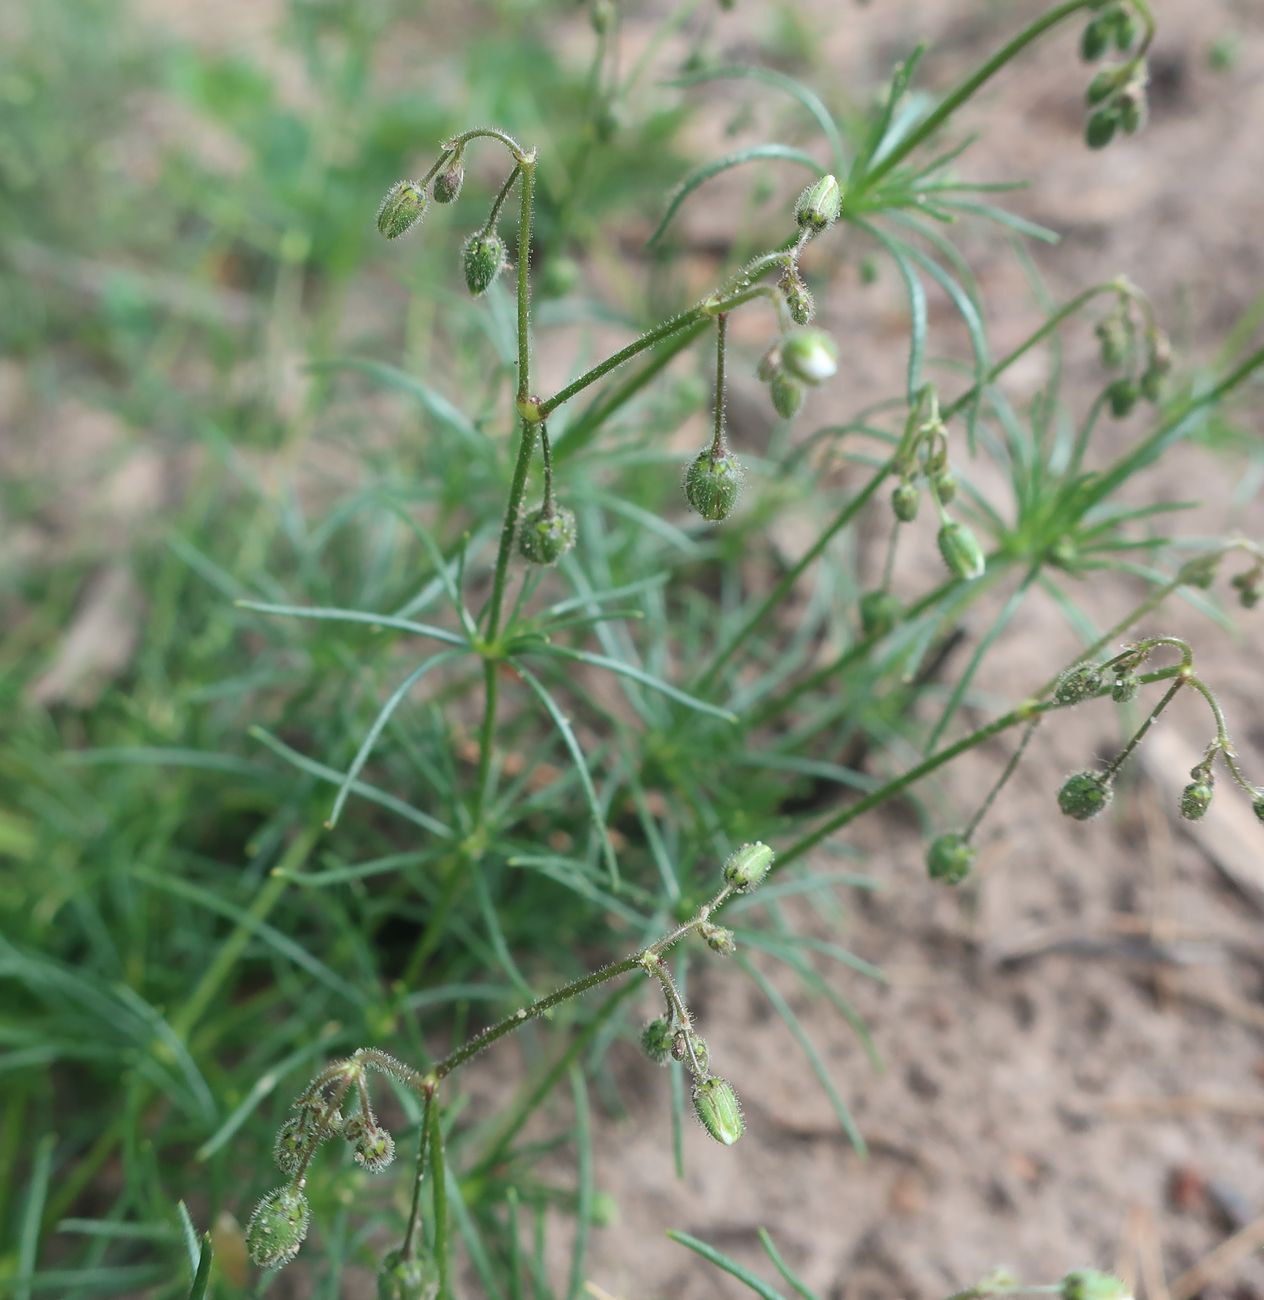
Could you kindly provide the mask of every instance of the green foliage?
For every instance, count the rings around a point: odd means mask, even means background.
[[[227,1295],[235,1243],[269,1266],[291,1257],[312,1222],[303,1263],[331,1296],[356,1272],[392,1296],[449,1293],[468,1271],[486,1294],[582,1294],[586,1241],[599,1216],[589,1129],[624,1099],[611,1050],[639,1036],[638,989],[660,993],[666,1009],[646,1047],[668,1067],[649,1082],[678,1121],[690,1104],[724,1145],[742,1133],[740,1060],[716,1077],[681,990],[690,961],[715,959],[771,1006],[852,1143],[864,1147],[840,1087],[778,986],[788,977],[855,1024],[843,979],[878,975],[840,943],[799,936],[780,900],[869,887],[833,869],[837,830],[993,738],[1056,710],[1165,683],[1206,697],[1216,729],[1207,755],[1247,788],[1213,696],[1191,665],[1138,671],[1163,639],[1137,644],[1064,699],[1054,663],[1021,704],[971,731],[961,716],[1024,602],[1050,597],[1098,657],[1163,600],[1241,553],[1238,600],[1254,604],[1262,562],[1248,542],[1209,543],[1203,569],[1186,566],[1157,506],[1128,505],[1121,493],[1178,442],[1240,446],[1226,401],[1264,365],[1241,337],[1213,368],[1183,372],[1141,291],[1122,278],[1085,290],[1000,357],[955,227],[980,223],[1017,239],[1052,240],[965,177],[953,115],[991,75],[1086,3],[1053,7],[936,103],[913,86],[921,49],[898,66],[872,112],[816,93],[779,70],[696,63],[668,94],[617,56],[618,13],[595,9],[590,64],[571,67],[553,36],[561,8],[523,6],[396,85],[377,73],[412,7],[291,0],[284,37],[306,92],[301,110],[264,61],[146,36],[110,3],[33,5],[0,102],[5,341],[74,451],[62,389],[109,416],[115,465],[155,456],[168,490],[110,558],[144,599],[111,607],[138,634],[114,682],[58,693],[46,684],[46,646],[89,605],[106,538],[73,530],[48,559],[2,579],[17,612],[0,657],[0,703],[13,720],[0,743],[0,889],[6,1104],[0,1150],[19,1175],[0,1191],[0,1277],[24,1293]],[[785,422],[849,359],[808,319],[833,286],[808,280],[844,240],[889,265],[908,305],[906,380],[894,402],[818,428],[782,426],[749,450],[741,510],[723,397],[756,366],[723,332],[732,312],[765,313],[762,379]],[[778,103],[791,143],[754,141],[711,160],[686,156],[684,130],[720,79]],[[1032,402],[1016,406],[1009,371],[1098,309],[1105,376],[1094,401],[1064,390],[1059,366]],[[907,600],[865,585],[848,542],[861,527],[889,530],[891,547],[939,548],[950,573]],[[524,1077],[488,1118],[463,1114],[458,1070],[520,1025]],[[561,359],[577,379],[549,396],[530,383],[532,351],[572,346],[555,327],[599,321],[637,337],[604,361],[579,348]],[[1126,58],[1093,101],[1124,132],[1137,126],[1149,11],[1131,4],[1139,29],[1109,36]],[[682,299],[682,214],[700,211],[734,256],[699,303]],[[124,182],[107,164],[135,147],[136,91],[158,96],[192,124],[151,146],[142,175]],[[1074,592],[1102,569],[1136,575],[1145,595],[1112,629],[1093,628]],[[55,521],[67,484],[51,471],[3,483],[5,514],[26,525]],[[714,329],[713,443],[691,464],[683,510],[671,438],[703,404]],[[760,587],[739,562],[766,549],[770,519],[793,510],[812,541]],[[966,667],[944,688],[921,669],[999,595]],[[1011,767],[964,831],[934,841],[931,874],[956,880],[969,868],[971,836]],[[705,210],[719,176],[771,187],[780,204]],[[574,1212],[568,1277],[543,1277],[547,1231],[560,1209]],[[960,317],[967,349],[941,361],[927,295]],[[392,240],[438,199],[408,240],[380,244],[371,197],[433,160],[433,172],[390,192],[378,226]],[[1095,445],[1102,410],[1147,422],[1129,444]],[[604,276],[658,217],[644,276]],[[568,1089],[564,1137],[540,1144],[533,1122]],[[553,1186],[537,1157],[567,1143],[575,1183]],[[778,1294],[708,1246],[684,1242],[761,1294]],[[530,267],[555,290],[528,316]],[[392,1137],[361,1085],[376,1070]],[[897,483],[934,511],[885,506]],[[765,1253],[791,1288],[805,1294],[764,1234]]]

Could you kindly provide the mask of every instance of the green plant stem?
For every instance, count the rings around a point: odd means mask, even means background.
[[[422,1117],[418,1137],[418,1150],[409,1216],[400,1250],[401,1259],[406,1260],[413,1258],[420,1219],[420,1213],[424,1181],[431,1112],[434,1102],[434,1091],[427,1091],[424,1096]]]
[[[484,705],[479,737],[478,770],[473,808],[473,822],[476,830],[480,827],[490,787],[498,701],[499,662],[487,657],[483,662],[484,688]]]
[[[942,749],[842,810],[780,852],[771,870],[779,870],[804,854],[828,837],[863,814],[880,805],[952,760],[1016,725],[1027,722],[1038,716],[1066,706],[1051,700],[1029,700],[965,737]],[[1172,679],[1185,671],[1180,667],[1170,667],[1142,675],[1138,680],[1144,684]],[[1089,699],[1108,696],[1110,687],[1105,687]]]
[[[1189,680],[1187,667],[1183,665],[1175,671],[1179,675],[1118,755],[1109,763],[1102,774],[1106,780],[1112,780],[1123,764],[1134,751],[1157,719]]]
[[[490,233],[494,230],[505,201],[522,172],[521,165],[515,165],[498,193],[481,233],[486,234]]]
[[[936,108],[877,165],[863,178],[862,195],[872,189],[876,183],[888,175],[928,139],[997,72],[1047,31],[1078,11],[1091,8],[1092,0],[1065,0],[1065,2],[1041,16],[945,95]],[[859,196],[849,196],[844,199],[845,212]]]
[[[449,1279],[446,1172],[446,1166],[439,1104],[431,1097],[427,1115],[429,1131],[428,1142],[429,1157],[432,1168],[434,1222],[435,1232],[434,1250],[439,1282],[439,1300],[447,1300],[450,1294]]]
[[[516,304],[517,308],[518,400],[525,401],[531,393],[530,289],[530,263],[535,173],[536,161],[532,158],[518,160],[521,173],[520,215],[518,235],[517,284]]]
[[[1212,690],[1200,679],[1192,675],[1188,680],[1188,685],[1202,696],[1212,712],[1217,732],[1215,746],[1224,757],[1224,761],[1235,781],[1241,788],[1253,797],[1257,794],[1257,789],[1246,777],[1237,761],[1236,753],[1228,734],[1226,720],[1222,709]]]
[[[720,314],[716,319],[716,376],[715,380],[712,457],[719,457],[725,449],[725,400],[726,396],[725,383],[726,343],[727,314]]]
[[[468,130],[446,142],[444,149],[450,153],[454,152],[470,141],[477,138],[489,138],[494,139],[505,145],[518,163],[534,162],[534,154],[527,154],[516,140],[506,132],[498,128],[483,127]]]
[[[963,839],[969,840],[991,808],[999,794],[1017,769],[1042,719],[1038,716],[1030,721],[1008,762],[982,803],[962,832]]]

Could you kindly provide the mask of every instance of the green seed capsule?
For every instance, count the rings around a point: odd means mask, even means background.
[[[783,367],[794,377],[808,384],[817,385],[834,375],[837,371],[838,349],[833,339],[822,330],[809,327],[799,327],[785,335],[780,348]]]
[[[274,1147],[274,1158],[281,1171],[288,1176],[295,1174],[301,1165],[312,1135],[309,1126],[297,1115],[287,1120],[278,1132]]]
[[[962,835],[955,833],[946,833],[936,838],[930,845],[927,855],[927,870],[931,879],[940,880],[951,885],[956,885],[966,878],[971,870],[976,857],[976,851]]]
[[[246,1246],[251,1259],[258,1266],[267,1268],[284,1266],[296,1256],[306,1236],[310,1221],[310,1207],[304,1192],[287,1184],[271,1191],[260,1200],[249,1222],[246,1233]]]
[[[1108,386],[1106,395],[1111,413],[1115,418],[1125,418],[1134,408],[1139,396],[1137,385],[1127,378],[1119,378]]]
[[[1106,100],[1118,87],[1120,80],[1120,69],[1116,67],[1108,67],[1095,74],[1087,87],[1085,97],[1088,107],[1094,107]]]
[[[544,506],[530,512],[523,518],[518,537],[519,554],[531,564],[552,565],[573,548],[577,538],[575,515],[569,509],[554,506],[547,514]]]
[[[742,1136],[744,1125],[740,1105],[732,1086],[725,1080],[717,1076],[712,1076],[697,1083],[692,1091],[695,1113],[703,1126],[712,1137],[727,1146],[733,1144]]]
[[[795,218],[799,226],[818,233],[829,227],[839,216],[841,209],[841,190],[834,175],[826,175],[807,187],[800,196],[795,209]]]
[[[1092,1270],[1077,1270],[1066,1275],[1062,1280],[1060,1291],[1061,1300],[1130,1300],[1128,1289],[1120,1279],[1112,1275]]]
[[[1078,703],[1096,694],[1102,685],[1102,673],[1092,664],[1083,664],[1069,669],[1060,676],[1054,692],[1054,698],[1059,704],[1070,705]]]
[[[692,1072],[696,1060],[698,1070],[705,1075],[709,1060],[709,1053],[705,1040],[697,1033],[691,1030],[677,1029],[674,1034],[670,1054],[674,1060],[686,1064]],[[692,1047],[692,1056],[689,1054]]]
[[[862,634],[867,638],[877,638],[887,635],[900,620],[903,614],[902,603],[887,590],[874,590],[864,594],[859,601],[859,611]]]
[[[430,1257],[420,1258],[415,1256],[405,1259],[400,1250],[393,1250],[383,1258],[377,1277],[377,1288],[378,1300],[435,1300],[438,1294],[440,1281],[436,1265]]]
[[[454,202],[458,198],[462,188],[465,176],[463,165],[459,161],[455,161],[435,178],[433,186],[433,196],[436,202],[443,204]]]
[[[468,290],[473,297],[481,296],[496,279],[505,263],[506,251],[503,241],[493,233],[475,232],[466,239],[462,252],[462,265]]]
[[[897,485],[892,491],[891,504],[893,512],[898,520],[905,523],[912,522],[917,516],[920,498],[919,489],[911,482],[906,480]]]
[[[944,470],[934,476],[931,481],[932,488],[941,504],[947,505],[953,501],[957,494],[957,485],[955,477],[950,471]]]
[[[1081,821],[1095,817],[1107,807],[1113,796],[1113,790],[1108,780],[1100,774],[1092,771],[1082,771],[1067,778],[1057,795],[1059,807],[1064,814]]]
[[[772,403],[778,415],[787,420],[794,418],[802,406],[804,398],[804,390],[801,384],[782,370],[773,374],[769,383],[769,390]]]
[[[732,955],[736,950],[736,941],[732,930],[709,922],[703,922],[699,928],[701,936],[711,950],[721,955]]]
[[[691,462],[685,471],[684,486],[688,502],[704,519],[714,522],[726,519],[732,512],[740,495],[743,473],[741,463],[734,454],[726,449],[717,453],[709,446]]]
[[[1135,673],[1125,672],[1117,675],[1111,689],[1111,696],[1113,701],[1121,704],[1130,702],[1138,694],[1140,683]]]
[[[764,383],[770,383],[775,376],[782,371],[780,349],[775,346],[768,350],[761,358],[757,366],[756,375],[759,380]]]
[[[386,239],[396,239],[405,233],[422,218],[429,200],[425,188],[415,181],[399,180],[392,185],[383,199],[377,215],[377,228]]]
[[[356,1163],[369,1172],[380,1172],[388,1167],[393,1162],[395,1154],[395,1142],[389,1131],[377,1125],[367,1124],[353,1145],[353,1155]]]
[[[1258,821],[1264,824],[1264,792],[1259,792],[1253,800],[1252,805],[1252,809]]]
[[[767,874],[773,863],[775,855],[772,849],[761,841],[742,845],[729,856],[723,867],[723,879],[737,892],[741,893],[757,887]]]
[[[949,571],[958,579],[972,581],[982,576],[986,570],[985,557],[973,533],[963,524],[950,520],[941,527],[938,536],[938,544],[941,555]]]
[[[1112,369],[1121,365],[1127,355],[1128,333],[1127,327],[1123,319],[1117,316],[1111,316],[1102,320],[1094,327],[1099,343],[1099,354],[1103,365]]]
[[[1118,101],[1119,123],[1126,134],[1133,135],[1144,126],[1148,115],[1148,104],[1144,86],[1133,83],[1121,94]]]
[[[1214,793],[1212,780],[1208,779],[1196,779],[1186,786],[1182,793],[1179,806],[1180,814],[1186,820],[1197,821],[1202,819],[1210,806]]]
[[[1083,30],[1080,46],[1081,58],[1087,62],[1094,62],[1104,54],[1112,34],[1113,24],[1108,15],[1101,15],[1089,22]]]
[[[1118,111],[1110,105],[1098,109],[1089,116],[1085,130],[1085,141],[1091,149],[1100,149],[1106,147],[1114,137],[1119,121]]]
[[[651,1021],[644,1027],[641,1037],[641,1045],[646,1054],[657,1064],[665,1064],[670,1057],[674,1036],[674,1032],[671,1024],[666,1017],[660,1017]]]
[[[1136,40],[1138,28],[1135,18],[1127,9],[1120,7],[1115,16],[1113,26],[1113,33],[1116,47],[1121,53],[1129,50]]]
[[[779,288],[787,305],[790,316],[799,325],[808,325],[815,314],[815,306],[812,294],[806,283],[795,270],[783,276],[779,282]]]

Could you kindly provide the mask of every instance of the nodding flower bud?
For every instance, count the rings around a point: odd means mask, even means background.
[[[1130,135],[1134,134],[1144,126],[1148,115],[1148,105],[1144,83],[1132,82],[1124,90],[1118,99],[1119,123],[1125,133]]]
[[[938,536],[938,546],[945,565],[954,576],[964,581],[972,581],[984,575],[986,564],[982,550],[972,532],[963,524],[949,520],[940,528]]]
[[[1133,410],[1140,395],[1137,385],[1130,379],[1122,377],[1113,381],[1106,390],[1106,396],[1112,416],[1116,418],[1124,418]]]
[[[947,833],[937,837],[929,847],[926,860],[928,873],[931,879],[940,880],[951,885],[959,884],[969,875],[976,857],[976,849],[959,833]]]
[[[1068,705],[1076,704],[1096,694],[1102,685],[1102,672],[1093,664],[1081,664],[1067,670],[1059,677],[1054,693],[1054,698],[1059,704]]]
[[[665,1064],[672,1052],[674,1033],[671,1023],[666,1017],[659,1017],[646,1024],[641,1035],[641,1046],[650,1059],[659,1064]]]
[[[287,1185],[271,1191],[260,1200],[249,1222],[246,1233],[246,1246],[251,1259],[258,1266],[267,1268],[284,1266],[296,1256],[306,1236],[310,1221],[310,1205],[301,1189]]]
[[[732,955],[736,950],[736,941],[732,930],[709,922],[703,922],[699,928],[700,934],[711,950],[721,955]]]
[[[380,1172],[385,1169],[393,1162],[395,1153],[395,1142],[389,1131],[369,1121],[353,1143],[353,1153],[356,1163],[370,1172]]]
[[[274,1146],[274,1158],[281,1171],[288,1176],[294,1175],[301,1166],[309,1145],[315,1139],[310,1125],[300,1116],[294,1116],[287,1120],[278,1132]]]
[[[757,366],[756,375],[759,380],[764,383],[770,383],[775,376],[781,372],[781,360],[779,348],[774,345],[761,358]]]
[[[905,479],[893,489],[891,497],[891,504],[893,512],[898,520],[905,523],[914,521],[919,509],[920,494],[915,484]]]
[[[392,185],[383,199],[377,214],[377,228],[386,239],[396,239],[405,233],[422,218],[428,203],[427,191],[419,182],[408,180],[399,180]]]
[[[742,845],[729,856],[723,867],[723,879],[738,893],[746,892],[758,886],[767,874],[774,860],[774,851],[761,841]]]
[[[462,188],[465,176],[464,168],[458,157],[445,169],[438,174],[433,183],[433,196],[436,202],[446,204],[453,202],[458,198]]]
[[[462,264],[467,288],[471,295],[477,297],[485,293],[505,265],[506,251],[504,243],[497,234],[489,232],[476,232],[467,238],[462,248]]]
[[[833,339],[821,329],[802,327],[791,331],[783,338],[780,349],[783,367],[794,377],[808,384],[817,385],[834,375],[837,370],[838,349]]]
[[[1181,795],[1179,807],[1181,817],[1190,821],[1197,821],[1202,819],[1210,806],[1214,792],[1211,776],[1195,776],[1194,780],[1185,787]]]
[[[1254,609],[1259,602],[1261,582],[1264,577],[1264,570],[1257,566],[1243,573],[1235,575],[1231,580],[1231,584],[1237,593],[1239,602],[1243,609]]]
[[[717,1076],[712,1076],[699,1081],[693,1089],[693,1101],[695,1113],[705,1129],[713,1138],[727,1146],[734,1144],[742,1135],[744,1128],[741,1108],[734,1090],[727,1081]]]
[[[825,230],[838,218],[841,210],[841,192],[838,181],[832,174],[827,174],[807,187],[800,196],[795,207],[796,222],[802,228],[810,230],[815,234]]]
[[[1121,77],[1126,70],[1116,66],[1112,66],[1104,69],[1095,74],[1088,85],[1085,96],[1088,106],[1093,107],[1103,102],[1118,89]]]
[[[1087,62],[1094,62],[1105,53],[1113,31],[1113,15],[1103,14],[1090,21],[1083,30],[1080,46],[1081,57]]]
[[[1078,1270],[1067,1274],[1062,1279],[1059,1292],[1060,1300],[1131,1300],[1129,1290],[1122,1281],[1113,1275],[1092,1270]]]
[[[941,504],[947,505],[955,499],[957,492],[957,485],[955,477],[949,470],[944,470],[932,476],[931,483],[932,489]]]
[[[530,512],[525,516],[519,529],[518,546],[520,555],[531,564],[552,565],[573,548],[577,539],[577,528],[574,514],[568,509],[556,506],[549,509],[541,507]]]
[[[1119,315],[1111,315],[1098,322],[1094,329],[1099,342],[1099,354],[1103,365],[1109,368],[1115,368],[1122,364],[1127,354],[1128,338],[1128,328],[1123,318]]]
[[[591,24],[594,31],[598,34],[604,34],[611,26],[615,17],[615,12],[613,0],[593,0],[589,14]]]
[[[1136,697],[1140,684],[1137,675],[1129,671],[1118,673],[1111,688],[1111,697],[1114,702],[1122,704],[1127,703]]]
[[[791,268],[780,280],[778,286],[786,303],[790,316],[796,324],[804,326],[810,323],[815,313],[814,299],[806,283],[796,269]]]
[[[698,1071],[705,1075],[709,1061],[709,1053],[705,1040],[693,1030],[679,1029],[674,1032],[670,1053],[674,1060],[685,1063],[692,1072],[696,1066]]]
[[[406,1259],[401,1250],[393,1250],[383,1258],[377,1277],[377,1290],[378,1300],[434,1300],[439,1288],[439,1277],[436,1264],[431,1258],[412,1255]]]
[[[743,473],[741,462],[727,447],[717,452],[713,447],[707,447],[685,468],[684,483],[686,498],[695,511],[708,521],[715,522],[726,519],[732,512],[740,495]]]
[[[868,638],[876,638],[884,636],[891,631],[904,614],[901,602],[887,590],[881,589],[864,593],[859,602],[859,611],[862,634]]]
[[[1104,775],[1091,771],[1081,771],[1068,777],[1058,792],[1057,798],[1060,809],[1065,815],[1081,821],[1095,817],[1107,807],[1114,795],[1109,781]]]
[[[1097,109],[1089,116],[1085,129],[1085,141],[1091,149],[1100,149],[1106,147],[1114,137],[1119,121],[1119,111],[1112,105],[1106,105]]]
[[[1137,35],[1137,24],[1135,19],[1126,7],[1121,6],[1114,14],[1113,32],[1116,48],[1121,52],[1126,52],[1133,44]]]
[[[772,404],[778,415],[787,420],[793,419],[802,406],[804,398],[804,390],[801,384],[783,371],[778,370],[771,377],[769,384],[769,391]]]

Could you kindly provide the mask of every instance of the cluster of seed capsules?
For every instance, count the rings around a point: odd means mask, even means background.
[[[760,361],[756,374],[768,387],[773,408],[783,419],[792,419],[801,408],[807,388],[818,386],[833,376],[838,368],[838,346],[828,333],[811,325],[815,312],[814,299],[799,269],[798,258],[806,244],[834,224],[841,212],[842,196],[838,180],[827,174],[804,189],[794,208],[797,238],[782,254],[758,258],[752,266],[763,272],[771,266],[778,274],[776,295],[784,327],[781,336]],[[723,416],[725,396],[722,383],[717,381],[715,434],[711,443],[685,468],[684,485],[687,502],[702,518],[714,522],[726,519],[737,505],[744,477],[744,467],[729,446]],[[749,268],[738,276],[733,286],[746,289],[751,282]]]
[[[710,1072],[709,1052],[704,1038],[694,1029],[689,1011],[675,989],[659,955],[647,951],[642,963],[647,973],[660,981],[666,998],[666,1013],[645,1025],[640,1041],[646,1054],[659,1065],[674,1060],[684,1065],[693,1076],[692,1103],[698,1120],[709,1135],[726,1146],[734,1144],[745,1131],[740,1103],[730,1082]],[[741,894],[755,888],[765,878],[775,858],[772,850],[764,843],[743,844],[728,857],[722,870],[727,894]],[[736,951],[733,932],[704,919],[698,925],[699,934],[713,951],[726,956]]]
[[[1124,62],[1106,65],[1094,75],[1086,91],[1086,100],[1090,111],[1085,128],[1085,139],[1090,148],[1099,149],[1108,145],[1119,131],[1131,135],[1143,127],[1147,114],[1147,72],[1145,55],[1153,25],[1146,19],[1144,36],[1133,5],[1117,0],[1099,0],[1081,38],[1081,54],[1086,62],[1097,62],[1113,49],[1121,54],[1132,54]]]
[[[274,1160],[290,1181],[266,1194],[256,1206],[247,1228],[246,1243],[251,1259],[261,1267],[281,1267],[297,1256],[310,1224],[310,1206],[304,1190],[307,1170],[314,1153],[324,1142],[341,1137],[351,1149],[356,1163],[369,1172],[382,1172],[395,1160],[395,1140],[374,1113],[366,1079],[371,1070],[399,1078],[412,1073],[388,1054],[375,1051],[360,1051],[323,1069],[294,1102],[294,1113],[279,1129],[274,1147]],[[344,1116],[343,1106],[350,1099],[355,1109]]]
[[[1140,398],[1152,404],[1161,401],[1164,381],[1172,367],[1172,352],[1169,337],[1155,322],[1149,303],[1132,292],[1121,294],[1114,309],[1098,322],[1095,328],[1101,362],[1108,369],[1121,369],[1125,372],[1110,383],[1104,393],[1111,415],[1122,419],[1131,413]]]

